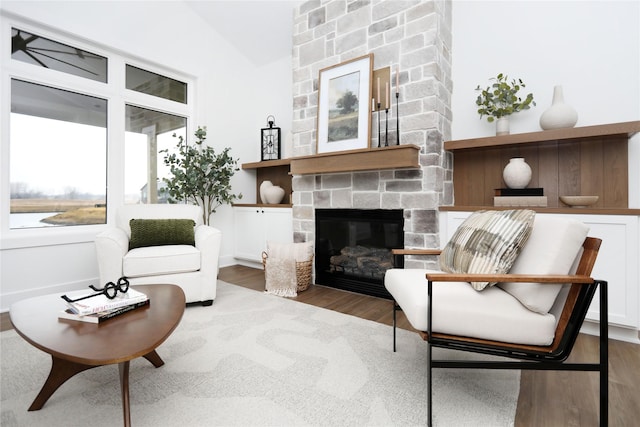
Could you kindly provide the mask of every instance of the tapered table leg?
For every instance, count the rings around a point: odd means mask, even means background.
[[[41,409],[54,392],[64,383],[70,378],[78,373],[88,369],[94,368],[96,366],[81,364],[65,360],[52,356],[52,365],[50,373],[41,390],[31,405],[28,410],[33,411]]]
[[[123,408],[124,424],[125,427],[131,427],[130,411],[129,390],[129,372],[130,362],[126,361],[119,364],[119,371],[121,387],[122,403]]]
[[[164,363],[164,362],[160,357],[155,350],[154,350],[149,353],[143,356],[146,359],[150,362],[157,368],[165,364]]]

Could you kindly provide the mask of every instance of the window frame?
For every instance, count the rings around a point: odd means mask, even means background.
[[[94,42],[18,18],[2,14],[0,26],[0,60],[3,64],[0,75],[0,141],[0,205],[2,209],[0,216],[0,250],[6,249],[76,243],[93,242],[96,234],[115,222],[115,210],[124,203],[124,157],[125,105],[128,104],[186,117],[188,136],[191,132],[195,116],[197,78],[193,76]],[[16,229],[9,229],[10,181],[10,145],[11,79],[17,79],[86,95],[107,99],[107,158],[106,201],[107,207],[106,224]],[[22,62],[11,58],[11,28],[16,28],[95,53],[108,58],[108,82],[104,83]],[[126,64],[187,83],[187,105],[177,102],[130,90],[125,88]]]

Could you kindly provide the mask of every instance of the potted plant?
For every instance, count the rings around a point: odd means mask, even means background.
[[[196,140],[193,145],[188,145],[181,135],[176,147],[178,153],[169,153],[167,149],[159,151],[164,154],[164,164],[170,167],[171,177],[162,179],[168,185],[160,191],[168,192],[171,197],[170,201],[191,201],[202,207],[204,224],[209,225],[210,216],[220,205],[232,203],[236,199],[242,198],[242,194],[236,195],[232,193],[230,181],[235,172],[239,170],[237,166],[238,160],[231,157],[229,153],[230,147],[224,148],[222,152],[217,155],[213,147],[203,144],[206,138],[206,128],[199,127],[195,133]]]
[[[520,79],[513,79],[509,81],[508,76],[500,72],[497,77],[489,79],[495,81],[492,85],[482,89],[478,84],[476,91],[481,91],[476,100],[476,105],[479,107],[477,111],[481,118],[486,115],[488,122],[492,122],[497,119],[497,134],[509,134],[508,121],[508,116],[512,114],[520,111],[529,109],[531,105],[536,105],[533,99],[533,94],[529,93],[524,100],[517,95],[520,89],[526,87],[525,83]]]

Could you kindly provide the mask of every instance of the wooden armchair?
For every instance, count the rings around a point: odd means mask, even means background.
[[[432,421],[432,368],[506,369],[599,371],[600,393],[600,426],[608,425],[608,346],[607,283],[590,277],[601,243],[600,239],[586,237],[571,268],[563,274],[552,273],[538,274],[531,272],[511,274],[459,274],[425,270],[393,269],[386,272],[385,285],[394,298],[394,352],[396,348],[395,332],[397,310],[403,310],[411,324],[428,343],[428,396],[429,426]],[[600,333],[599,342],[600,357],[598,363],[569,363],[565,361],[570,354],[593,297],[599,288]],[[519,301],[509,301],[514,297],[499,286],[505,283],[518,287],[527,286],[539,287],[544,292],[558,284],[564,284],[548,312],[532,312]],[[486,361],[442,360],[432,359],[432,347],[437,347],[504,357],[517,360]],[[512,302],[514,316],[531,317],[521,323],[509,314],[502,320],[511,324],[494,332],[482,330],[491,328],[495,319],[484,320],[482,305],[486,305],[499,316],[502,308],[510,314]],[[549,231],[543,235],[531,235],[533,249],[526,256],[535,256],[535,250],[547,247],[552,256],[557,256],[552,241],[547,245],[540,245],[540,238],[547,238],[556,231]],[[394,255],[438,255],[438,250],[400,250],[394,250]],[[456,310],[459,304],[464,307],[455,316],[466,318],[467,326],[453,325],[447,312]],[[499,285],[477,292],[470,287],[469,282],[498,282]],[[540,329],[550,328],[547,322],[553,318],[551,331],[539,334],[534,330],[540,323]],[[537,218],[534,228],[547,225],[549,218]],[[470,288],[470,302],[462,301]],[[515,264],[513,270],[522,270],[522,264],[517,269]],[[457,330],[466,327],[465,332]]]

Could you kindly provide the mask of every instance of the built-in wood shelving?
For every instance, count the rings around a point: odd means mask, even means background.
[[[455,208],[467,210],[493,207],[494,190],[505,186],[502,177],[504,167],[512,157],[524,157],[532,169],[532,179],[528,187],[542,187],[548,200],[548,208],[539,210],[549,212],[554,209],[564,212],[577,213],[578,209],[566,207],[558,198],[562,195],[599,195],[599,201],[588,209],[579,209],[581,213],[615,214],[636,212],[628,209],[629,174],[628,143],[629,138],[640,131],[640,121],[621,123],[480,138],[444,142],[444,148],[454,153],[454,168],[453,175]]]

